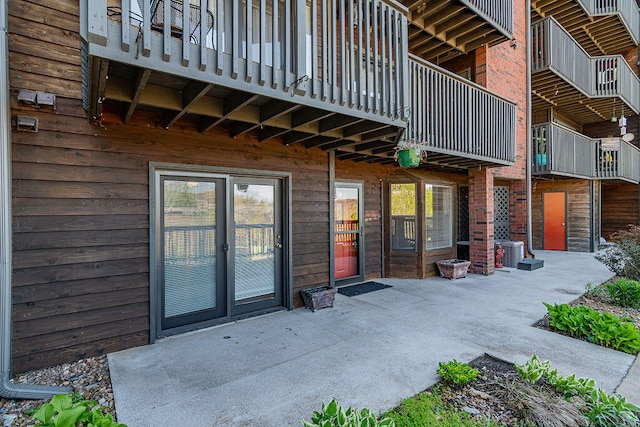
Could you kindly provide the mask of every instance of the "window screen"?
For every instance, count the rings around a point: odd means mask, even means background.
[[[451,187],[425,184],[425,211],[426,233],[426,250],[452,247],[453,233],[453,192]]]
[[[390,189],[391,197],[391,250],[415,250],[416,246],[416,185],[409,183],[407,184],[392,184]]]

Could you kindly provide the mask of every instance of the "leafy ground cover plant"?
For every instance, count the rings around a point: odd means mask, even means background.
[[[606,284],[607,290],[613,303],[622,307],[640,308],[640,284],[638,281],[625,278],[619,278]]]
[[[622,318],[607,312],[602,313],[585,306],[571,306],[567,304],[552,304],[542,303],[547,307],[549,316],[549,325],[554,329],[565,332],[572,336],[579,337],[584,337],[589,341],[631,354],[638,354],[640,350],[640,330],[634,326],[631,318]]]
[[[120,424],[113,420],[111,414],[105,414],[103,410],[107,407],[98,407],[96,401],[90,400],[84,400],[76,394],[71,393],[69,394],[59,394],[52,397],[50,401],[40,406],[33,415],[33,418],[39,422],[35,426],[50,427],[127,427],[123,424]]]
[[[302,421],[304,427],[395,427],[395,423],[393,419],[384,417],[380,421],[371,410],[366,408],[359,410],[350,407],[345,409],[334,399],[327,404],[322,404],[322,411],[314,411],[310,422],[303,420]]]
[[[584,403],[582,414],[589,422],[589,426],[600,427],[633,427],[640,423],[640,408],[626,401],[624,397],[617,395],[610,396],[601,389],[597,388],[594,380],[586,378],[576,379],[574,374],[566,377],[559,374],[556,369],[552,370],[549,360],[543,362],[535,355],[523,365],[515,365],[519,376],[528,382],[534,384],[541,380],[553,387],[569,401],[575,396],[579,397]],[[538,379],[532,383],[530,379],[538,376]]]
[[[447,362],[440,362],[437,372],[443,379],[445,382],[458,385],[465,384],[476,379],[479,374],[478,370],[463,362],[459,362],[455,359]]]
[[[629,225],[627,230],[622,230],[617,232],[612,235],[612,240],[617,242],[608,246],[603,253],[596,255],[595,258],[604,264],[614,273],[618,276],[640,281],[640,226],[636,225]]]
[[[468,414],[448,407],[438,394],[437,389],[433,392],[427,391],[405,400],[396,408],[384,414],[384,416],[393,419],[397,427],[500,427],[499,423],[489,420],[477,420],[473,418]]]

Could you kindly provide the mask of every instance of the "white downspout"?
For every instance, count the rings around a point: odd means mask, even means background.
[[[0,0],[0,63],[4,64],[0,66],[0,347],[0,367],[1,371],[0,386],[0,397],[11,399],[45,399],[59,393],[66,393],[71,390],[67,388],[33,385],[17,384],[9,382],[11,376],[11,317],[12,313],[11,290],[12,267],[11,260],[12,255],[11,196],[11,119],[8,63],[9,59],[8,36],[8,0]]]

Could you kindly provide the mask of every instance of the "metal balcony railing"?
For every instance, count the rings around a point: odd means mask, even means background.
[[[558,125],[549,123],[532,126],[532,174],[552,173],[589,179],[595,177],[595,158],[597,141]]]
[[[613,55],[594,57],[589,56],[569,33],[551,17],[532,25],[533,54],[532,61],[532,73],[550,69],[560,75],[563,79],[588,96],[593,98],[612,97],[619,97],[634,110],[636,114],[640,113],[640,81],[623,57],[619,55]]]
[[[515,161],[516,112],[514,103],[491,92],[485,88],[410,54],[409,67],[409,76],[412,89],[411,106],[407,138],[426,145],[428,150],[436,152],[478,159],[490,159],[498,163],[509,164]]]
[[[640,183],[640,148],[620,140],[619,150],[603,150],[602,141],[599,141],[596,147],[596,161],[595,174],[596,178],[605,179],[620,179],[635,183]]]
[[[504,33],[506,34],[513,35],[514,29],[514,4],[513,0],[462,0],[463,4],[475,11],[485,19],[492,23]]]
[[[392,0],[331,0],[309,3],[305,0],[264,0],[249,2],[238,0],[190,0],[188,13],[182,13],[183,1],[131,0],[81,0],[81,31],[88,55],[260,95],[386,123],[401,125],[408,100],[407,66],[408,62],[407,8]]]
[[[559,125],[550,123],[545,123],[532,126],[532,171],[533,175],[552,174],[589,179],[619,179],[630,182],[640,183],[640,149],[624,141],[617,139],[615,143],[616,147],[604,147],[601,139],[593,139]]]
[[[614,14],[619,14],[623,23],[637,44],[640,42],[640,15],[637,4],[635,0],[578,0],[590,16],[606,16]]]

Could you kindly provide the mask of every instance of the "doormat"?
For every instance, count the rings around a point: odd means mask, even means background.
[[[351,297],[367,293],[376,291],[387,288],[391,287],[393,286],[383,284],[377,282],[369,281],[364,283],[343,287],[338,288],[338,292],[346,296]]]

